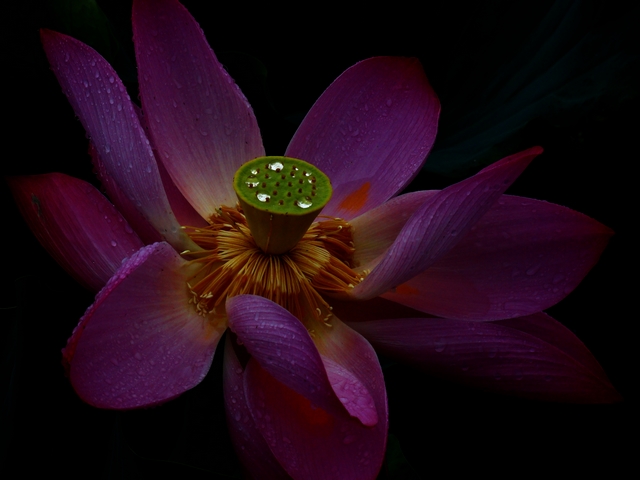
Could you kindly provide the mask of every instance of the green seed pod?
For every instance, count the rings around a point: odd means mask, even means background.
[[[240,166],[234,177],[234,188],[255,241],[265,253],[274,254],[285,253],[295,246],[332,196],[332,188],[329,178],[315,166],[301,160],[287,157],[258,157],[257,158]]]

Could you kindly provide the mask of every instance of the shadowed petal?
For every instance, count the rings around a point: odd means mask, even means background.
[[[376,57],[361,62],[350,68],[334,81],[316,102],[301,124],[288,147],[286,155],[307,161],[319,167],[331,180],[334,190],[332,198],[324,209],[324,214],[351,219],[379,205],[399,192],[413,179],[423,164],[435,138],[440,105],[417,59],[390,57]]]
[[[620,401],[620,395],[612,386],[596,360],[580,340],[562,325],[543,312],[516,319],[482,323],[445,319],[400,319],[357,322],[350,325],[366,337],[383,354],[419,366],[428,372],[457,382],[491,391],[540,400],[580,403],[606,403]]]
[[[227,299],[226,308],[229,319],[229,326],[242,342],[249,353],[275,378],[333,415],[341,415],[343,411],[342,406],[351,414],[368,426],[376,425],[378,418],[373,400],[365,385],[345,368],[329,358],[325,359],[321,358],[311,337],[301,322],[282,307],[262,297],[249,295],[242,295]]]
[[[104,164],[100,158],[99,154],[93,143],[89,142],[89,151],[96,174],[106,194],[120,212],[126,219],[145,244],[150,244],[162,241],[162,237],[156,229],[143,215],[109,175]]]
[[[224,387],[225,407],[230,435],[234,444],[236,452],[243,466],[254,479],[266,480],[289,479],[289,477],[275,458],[257,427],[252,416],[246,400],[244,385],[244,370],[234,351],[230,335],[227,335],[225,346],[224,367],[223,375]]]
[[[153,140],[162,161],[178,188],[203,218],[209,219],[220,205],[234,206],[237,200],[232,187],[233,176],[241,164],[264,154],[260,133],[252,109],[239,89],[217,60],[197,23],[184,7],[174,0],[136,0],[133,7],[133,27],[141,97],[144,111],[147,116]]]
[[[251,355],[244,373],[246,401],[256,426],[279,462],[292,477],[308,479],[334,478],[373,479],[379,470],[383,457],[387,431],[387,408],[383,377],[375,353],[367,341],[336,318],[332,318],[333,327],[320,331],[318,325],[313,341],[302,323],[279,306],[261,297],[243,296],[229,299],[227,305],[231,327],[238,331],[238,337]],[[327,394],[318,395],[317,390],[325,390],[323,376],[315,373],[318,369],[325,371],[333,390],[345,408],[321,408],[314,398],[324,402]],[[314,341],[318,344],[320,355],[316,351]]]
[[[85,402],[101,408],[128,409],[157,404],[173,398],[198,384],[208,372],[218,340],[226,327],[224,319],[199,316],[190,303],[186,283],[189,273],[185,267],[186,262],[166,243],[156,243],[140,250],[126,262],[97,296],[95,302],[86,312],[63,351],[64,361],[68,366],[70,380],[77,393]]]
[[[82,285],[94,291],[100,290],[121,265],[124,259],[130,256],[143,246],[142,242],[112,204],[89,183],[63,174],[54,174],[7,178],[8,182],[20,210],[27,223],[42,245],[57,262]]]
[[[79,118],[103,162],[105,170],[126,196],[167,241],[179,250],[198,249],[181,229],[172,212],[164,191],[156,163],[149,143],[141,127],[133,106],[124,86],[113,69],[97,52],[81,42],[62,34],[42,29],[41,34],[42,42],[50,64],[76,114]]]
[[[379,297],[368,300],[355,302],[350,300],[331,299],[332,313],[343,320],[348,326],[355,322],[377,320],[385,320],[399,318],[435,318],[433,316],[398,303]]]
[[[245,390],[247,402],[255,422],[267,443],[280,463],[293,478],[316,480],[331,478],[360,479],[375,479],[382,463],[386,439],[386,422],[379,422],[375,427],[365,427],[356,419],[345,413],[339,416],[334,416],[314,405],[306,398],[277,381],[252,358],[247,365],[245,373]]]
[[[611,230],[586,216],[564,207],[540,201],[504,195],[453,249],[424,272],[387,293],[383,297],[441,317],[474,320],[493,320],[524,316],[543,310],[557,303],[573,290],[595,264],[612,234]]]
[[[359,299],[369,299],[379,295],[409,280],[429,267],[451,250],[494,204],[508,187],[520,174],[533,158],[542,152],[541,147],[535,147],[501,160],[482,170],[476,175],[449,187],[428,198],[407,222],[394,242],[368,276],[350,292],[353,297]]]

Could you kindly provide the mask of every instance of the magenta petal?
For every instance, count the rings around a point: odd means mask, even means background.
[[[429,372],[447,379],[486,390],[540,400],[581,403],[606,403],[619,401],[620,397],[589,350],[566,328],[543,312],[524,317],[496,322],[470,322],[446,319],[400,319],[357,322],[350,325],[369,340],[381,353],[418,366]]]
[[[386,419],[372,427],[366,427],[345,412],[335,416],[314,405],[306,398],[276,380],[253,358],[248,362],[245,372],[245,395],[255,423],[275,456],[292,478],[309,480],[340,479],[375,479],[382,463],[386,441],[387,431]]]
[[[163,163],[160,160],[157,164],[160,175],[167,198],[174,214],[180,225],[199,226],[209,225],[196,211],[175,185]],[[142,110],[135,105],[135,110],[142,126],[148,138],[151,138],[150,130],[147,116],[143,114]],[[153,153],[156,160],[160,159],[157,151],[157,147],[151,143]]]
[[[128,94],[113,68],[94,50],[81,42],[62,34],[42,29],[41,34],[42,42],[50,64],[68,99],[96,148],[108,174],[136,207],[167,241],[180,250],[197,248],[181,229],[170,208],[150,145],[142,129]]]
[[[177,186],[202,217],[209,219],[215,212],[215,208],[223,205],[234,206],[237,200],[231,184],[237,167],[249,160],[264,155],[260,134],[252,109],[239,89],[217,60],[197,23],[184,7],[174,0],[137,0],[133,7],[133,26],[141,96],[144,111],[147,116],[153,140],[161,159]]]
[[[387,249],[391,246],[406,223],[417,210],[423,205],[427,198],[436,195],[439,191],[417,191],[396,197],[354,219],[350,222],[353,227],[353,242],[355,250],[353,259],[358,271],[372,268],[379,256],[385,253]]]
[[[63,351],[64,361],[68,366],[71,383],[78,394],[84,401],[100,408],[128,409],[157,404],[173,398],[198,384],[208,372],[218,340],[226,327],[224,319],[218,321],[198,315],[194,306],[190,304],[186,283],[189,273],[184,261],[167,243],[157,243],[141,249],[126,262],[97,296],[95,302],[86,312]]]
[[[33,232],[43,246],[58,263],[81,284],[94,291],[100,290],[121,265],[124,259],[130,256],[144,245],[121,215],[95,187],[81,180],[58,173],[43,175],[8,178],[8,182],[22,214]]]
[[[378,296],[395,287],[409,280],[429,267],[451,250],[494,204],[508,187],[520,174],[533,159],[543,151],[540,147],[535,147],[501,160],[482,170],[476,175],[449,187],[428,198],[404,226],[397,238],[368,276],[351,291],[352,297],[359,299],[368,299]]]
[[[367,388],[360,379],[349,370],[338,363],[327,357],[323,357],[323,362],[331,385],[338,398],[349,413],[360,420],[366,426],[373,426],[377,424],[379,419],[373,397],[368,391]]]
[[[94,145],[90,142],[89,147],[89,151],[96,174],[106,194],[116,207],[129,223],[145,244],[150,244],[162,241],[162,237],[156,229],[143,215],[109,175],[103,161],[101,160],[98,152]]]
[[[517,197],[503,196],[454,248],[424,272],[384,295],[388,299],[441,317],[474,320],[493,320],[524,316],[543,310],[557,303],[575,288],[597,261],[612,233],[610,229],[584,215],[564,207],[545,202]]]
[[[242,295],[228,299],[226,305],[230,328],[242,342],[249,353],[276,379],[333,415],[342,415],[344,406],[350,414],[369,426],[375,425],[378,419],[373,400],[367,389],[357,377],[331,359],[323,359],[306,329],[301,322],[282,307],[262,297],[249,295]]]
[[[410,182],[423,164],[435,138],[440,105],[417,59],[390,57],[377,57],[360,62],[346,71],[334,81],[316,102],[299,127],[287,150],[286,155],[305,160],[319,167],[331,180],[334,190],[333,197],[324,210],[325,214],[351,219],[382,203],[396,194]]]
[[[225,407],[230,434],[237,454],[243,466],[254,479],[274,480],[290,478],[280,465],[272,453],[254,421],[245,397],[244,380],[244,371],[233,349],[229,334],[225,343],[223,381],[224,387]]]

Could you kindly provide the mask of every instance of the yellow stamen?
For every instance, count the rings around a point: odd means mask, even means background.
[[[185,227],[185,231],[194,242],[204,250],[196,252],[183,252],[190,260],[189,264],[200,266],[186,285],[198,314],[223,314],[226,299],[240,294],[251,294],[265,297],[284,307],[300,320],[313,319],[330,328],[331,308],[323,296],[343,293],[361,281],[363,276],[356,273],[350,268],[353,252],[351,226],[342,219],[322,217],[321,221],[314,223],[292,249],[282,254],[268,254],[256,245],[240,207],[232,208],[222,206],[210,220],[210,225],[206,227]]]

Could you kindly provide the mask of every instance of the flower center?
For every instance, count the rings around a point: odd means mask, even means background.
[[[235,174],[233,186],[248,223],[251,232],[257,244],[265,253],[276,254],[285,253],[294,247],[303,236],[311,224],[331,197],[332,188],[328,177],[316,167],[304,161],[287,157],[259,157],[241,166]]]
[[[262,157],[242,166],[236,174],[234,181],[240,204],[235,208],[222,206],[205,227],[182,227],[191,239],[204,250],[183,253],[196,268],[187,284],[195,309],[202,315],[225,316],[224,307],[227,298],[242,294],[260,295],[281,305],[302,321],[315,320],[331,327],[331,308],[323,296],[337,296],[358,284],[363,277],[352,270],[353,245],[351,225],[342,219],[325,217],[320,222],[312,223],[330,196],[330,184],[327,177],[318,169],[302,161],[280,157]],[[305,200],[312,205],[306,206],[297,205]],[[268,203],[261,195],[270,195]],[[245,187],[238,193],[238,183]],[[269,204],[266,208],[259,204]]]

